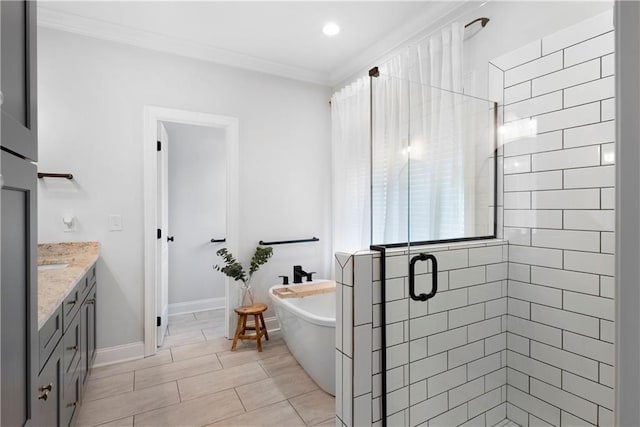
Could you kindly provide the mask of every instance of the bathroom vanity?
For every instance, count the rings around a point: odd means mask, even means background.
[[[94,361],[96,352],[96,264],[99,254],[99,246],[97,242],[75,242],[70,243],[38,244],[38,376],[35,384],[37,388],[37,398],[34,409],[36,425],[67,426],[74,424],[82,398],[82,394]]]

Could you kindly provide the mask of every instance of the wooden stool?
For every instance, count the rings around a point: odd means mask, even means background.
[[[263,334],[268,342],[269,338],[262,312],[267,311],[267,305],[260,303],[255,303],[250,306],[235,307],[234,311],[239,315],[237,326],[232,345],[231,351],[235,351],[238,339],[253,339],[257,341],[257,348],[260,353],[262,349],[261,339]],[[247,326],[247,316],[253,316],[255,324],[254,326]],[[255,331],[255,334],[249,335],[245,334],[247,330],[251,330]]]

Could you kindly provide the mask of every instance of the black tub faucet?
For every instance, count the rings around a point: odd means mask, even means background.
[[[302,277],[308,276],[306,272],[302,270],[302,266],[298,265],[294,265],[293,270],[293,283],[296,284],[302,283]]]
[[[314,272],[307,272],[303,271],[301,265],[297,265],[293,267],[293,282],[294,284],[298,284],[302,283],[302,278],[306,276],[307,282],[313,281],[312,280],[312,275],[316,273]]]

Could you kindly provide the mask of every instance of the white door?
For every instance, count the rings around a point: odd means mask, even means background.
[[[158,134],[159,148],[157,157],[158,183],[157,187],[158,191],[158,214],[157,223],[160,230],[159,235],[161,236],[157,240],[157,252],[158,259],[156,263],[158,269],[157,274],[157,293],[156,316],[160,318],[159,325],[157,329],[157,346],[163,345],[168,323],[168,282],[169,272],[168,215],[168,134],[165,127],[162,123],[158,123]]]

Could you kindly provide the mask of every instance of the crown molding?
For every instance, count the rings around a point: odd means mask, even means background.
[[[77,15],[62,12],[47,8],[40,4],[38,8],[38,26],[125,44],[196,59],[278,76],[325,86],[331,86],[328,73],[298,67],[290,66],[219,48],[202,43],[168,36]]]
[[[299,67],[291,66],[220,48],[196,41],[185,40],[174,37],[68,13],[48,8],[40,3],[38,7],[38,26],[163,52],[229,66],[335,88],[343,85],[372,66],[381,62],[402,47],[434,31],[454,19],[484,4],[474,0],[466,0],[455,2],[429,2],[422,11],[342,65],[332,72],[326,72]]]

